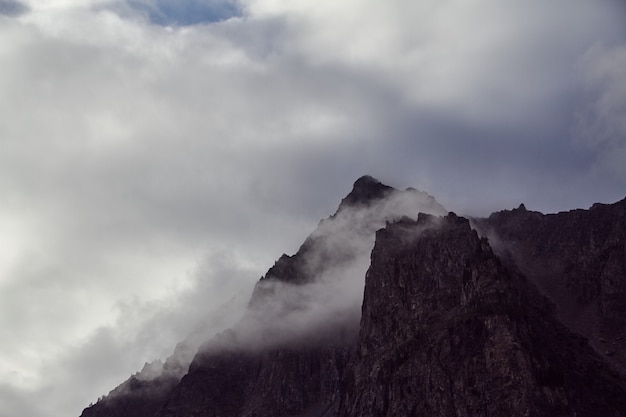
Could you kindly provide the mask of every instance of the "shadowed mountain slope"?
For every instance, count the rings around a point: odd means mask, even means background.
[[[587,344],[585,340],[569,331],[552,317],[552,307],[522,276],[507,269],[493,252],[486,239],[480,239],[467,220],[451,214],[443,218],[421,215],[417,221],[407,220],[392,224],[378,232],[370,269],[367,274],[359,341],[353,358],[347,369],[338,416],[517,416],[623,416],[626,412],[626,384]]]
[[[626,372],[626,199],[613,204],[594,204],[590,210],[575,210],[548,215],[528,210],[522,205],[517,209],[498,212],[485,219],[476,220],[476,226],[494,242],[496,250],[503,258],[521,270],[557,307],[557,317],[569,327],[588,338],[593,347],[607,357],[610,362],[624,373]]]

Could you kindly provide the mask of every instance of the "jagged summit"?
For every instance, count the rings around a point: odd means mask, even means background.
[[[351,191],[341,202],[335,214],[320,222],[316,230],[308,237],[295,254],[291,256],[283,254],[261,280],[276,279],[284,282],[301,283],[311,282],[323,269],[335,266],[343,260],[353,258],[355,250],[364,249],[357,243],[370,240],[373,246],[374,232],[388,221],[395,221],[404,216],[414,218],[420,213],[442,215],[446,213],[446,209],[427,193],[409,187],[403,191],[384,184],[372,176],[365,175],[356,180]],[[372,247],[367,247],[368,256]],[[357,242],[356,248],[351,246]]]
[[[367,205],[376,200],[382,199],[395,190],[394,188],[381,183],[380,181],[369,175],[364,175],[355,181],[352,190],[341,202],[339,207],[339,211],[346,207],[353,207]]]
[[[392,188],[383,184],[377,179],[369,175],[364,175],[357,179],[353,185],[353,188],[359,188],[375,186],[382,185],[383,187]]]

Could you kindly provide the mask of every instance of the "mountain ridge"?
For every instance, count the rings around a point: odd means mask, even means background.
[[[562,317],[566,305],[542,284],[546,274],[538,274],[527,260],[540,244],[523,234],[537,228],[537,240],[556,232],[561,221],[546,220],[543,214],[526,210],[525,205],[482,219],[466,219],[447,212],[431,195],[410,188],[400,192],[367,175],[356,180],[351,191],[340,203],[336,212],[319,224],[294,255],[283,254],[256,284],[244,318],[233,327],[203,344],[185,372],[168,379],[166,372],[152,379],[140,380],[135,375],[116,389],[124,395],[112,395],[84,410],[81,417],[284,416],[428,415],[453,412],[461,415],[562,415],[573,411],[586,416],[606,403],[605,415],[626,416],[626,406],[619,399],[626,386],[618,373],[626,347],[615,343],[624,329],[619,301],[626,292],[626,277],[617,251],[624,240],[621,208],[610,205],[595,205],[571,221],[568,217],[563,222],[587,221],[584,213],[594,210],[606,220],[589,220],[592,229],[613,239],[608,265],[613,265],[613,292],[596,294],[609,308],[603,318],[617,317],[617,330],[607,334],[614,353],[597,355],[583,339],[561,325],[561,321],[582,332]],[[419,376],[436,371],[458,376],[459,383],[411,383],[411,393],[388,377],[408,370]],[[522,371],[524,386],[519,389],[510,388],[504,393],[517,399],[518,408],[530,414],[516,414],[502,405],[506,395],[493,394],[504,376],[511,377],[513,368]],[[418,274],[410,272],[429,265],[436,286],[410,292],[411,304],[404,293],[419,284]],[[495,352],[497,365],[493,370],[462,349],[466,345],[478,352]],[[582,369],[604,388],[598,392],[586,386],[577,373]],[[381,382],[368,376],[377,369],[391,382],[384,393],[374,387]],[[404,365],[390,361],[379,364],[364,353],[379,350],[378,358],[401,356]],[[485,376],[481,389],[467,372],[457,373],[464,365]],[[455,350],[465,361],[433,362],[435,358]],[[563,347],[562,352],[545,351],[536,340],[575,347]],[[519,313],[511,323],[488,312],[510,310]],[[431,337],[417,337],[419,327],[436,323]],[[564,368],[563,355],[579,366],[573,373]],[[576,398],[591,393],[600,400],[583,404]],[[501,336],[491,336],[485,323],[491,320]],[[424,352],[424,347],[436,342],[447,347]],[[385,325],[371,326],[372,310]],[[371,344],[377,331],[383,335],[375,350]],[[395,310],[379,303],[388,294]],[[429,369],[421,369],[415,358],[427,359]],[[404,257],[422,260],[416,264],[402,264]],[[531,252],[518,251],[521,244],[530,244]],[[558,283],[564,278],[556,273],[549,281]],[[459,257],[474,266],[456,265]],[[416,245],[427,245],[428,251],[415,251]],[[411,314],[417,309],[423,309],[421,319]],[[535,408],[529,398],[542,399]],[[403,299],[409,310],[400,308],[399,300]],[[422,308],[432,303],[432,315]],[[517,368],[503,365],[514,359]],[[387,281],[394,276],[404,276],[400,281]],[[464,346],[457,341],[461,336],[468,340]],[[503,346],[516,346],[520,353]],[[595,252],[601,259],[606,251]],[[403,342],[393,335],[403,334]],[[494,285],[500,292],[487,290]],[[545,264],[555,261],[546,256]],[[442,326],[451,334],[442,334]]]
[[[602,354],[609,354],[607,359],[624,374],[626,369],[626,198],[612,204],[595,204],[588,210],[578,209],[551,214],[517,209],[500,211],[474,222],[475,226],[497,243],[496,248],[503,258],[518,266],[544,294],[554,302],[560,320],[575,331],[588,338],[595,349]]]

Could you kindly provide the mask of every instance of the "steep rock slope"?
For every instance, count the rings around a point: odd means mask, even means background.
[[[573,334],[553,319],[550,305],[519,275],[506,269],[492,251],[486,239],[481,239],[470,227],[469,221],[451,214],[443,219],[422,215],[415,221],[407,219],[390,225],[378,232],[367,276],[360,333],[356,351],[347,369],[339,407],[338,417],[369,416],[622,416],[626,415],[626,386],[623,380],[601,360],[582,338]]]
[[[258,351],[236,350],[221,350],[214,352],[205,352],[194,361],[189,372],[171,394],[165,405],[156,415],[161,416],[276,416],[319,415],[332,405],[338,392],[339,382],[348,359],[349,349],[347,345],[292,346]]]
[[[626,199],[613,204],[595,204],[590,210],[575,210],[548,215],[528,210],[522,205],[517,209],[498,212],[485,219],[476,220],[477,227],[494,242],[499,253],[531,279],[557,306],[557,315],[566,325],[590,339],[591,344],[626,375]]]
[[[310,416],[333,412],[339,390],[339,384],[358,331],[363,283],[376,230],[388,221],[421,211],[441,214],[444,210],[432,197],[412,189],[400,192],[367,176],[356,181],[350,194],[343,199],[336,213],[322,222],[294,256],[283,255],[256,286],[246,316],[231,330],[204,345],[192,363],[189,372],[175,389],[157,417],[173,417],[182,415],[205,416]]]

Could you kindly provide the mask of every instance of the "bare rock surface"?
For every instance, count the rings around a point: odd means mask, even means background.
[[[626,375],[626,199],[613,204],[595,204],[588,210],[581,209],[547,215],[534,211],[529,211],[522,205],[517,209],[498,212],[485,219],[476,220],[476,225],[494,244],[497,252],[506,260],[520,270],[556,305],[558,318],[570,328],[588,338],[596,350],[610,357],[610,362]]]
[[[622,416],[626,414],[626,386],[618,374],[610,369],[582,338],[570,332],[552,317],[550,304],[519,275],[509,271],[492,251],[486,239],[482,239],[470,227],[469,221],[451,214],[444,219],[421,215],[417,222],[407,220],[389,225],[378,232],[370,269],[367,274],[360,335],[356,351],[347,371],[338,416],[597,416]]]

